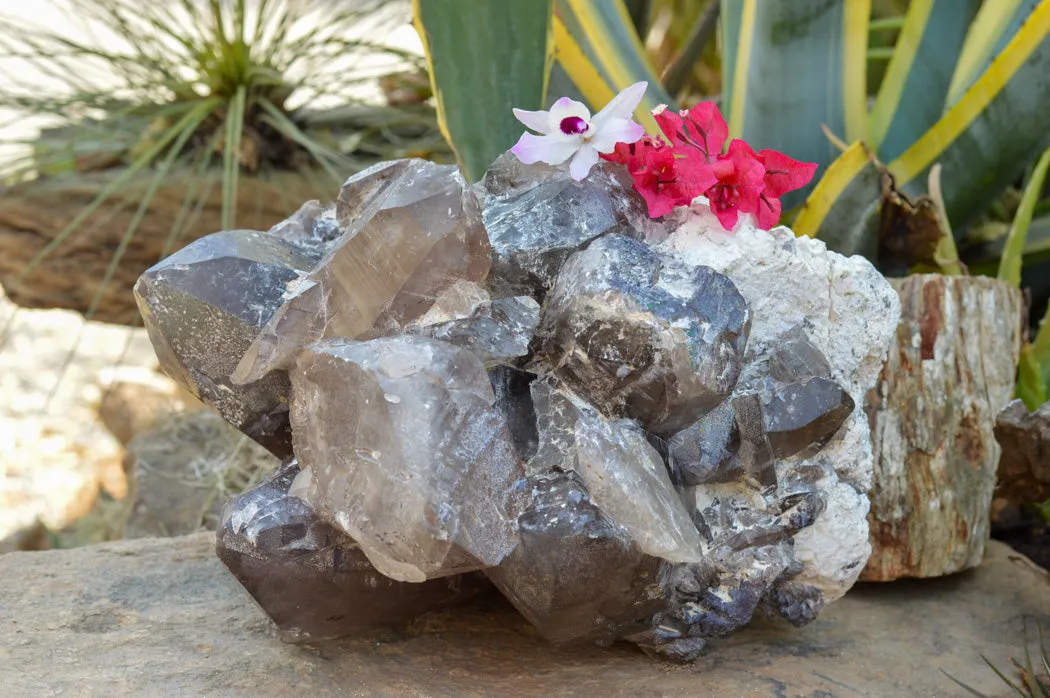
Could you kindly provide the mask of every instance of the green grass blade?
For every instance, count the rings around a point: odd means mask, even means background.
[[[1026,244],[1029,227],[1032,220],[1035,207],[1039,200],[1050,163],[1050,148],[1047,148],[1038,161],[1025,187],[1020,204],[1010,228],[998,271],[997,278],[1010,284],[1016,288],[1020,288],[1023,256]]]
[[[230,230],[234,228],[240,165],[240,153],[244,122],[246,95],[246,89],[242,84],[238,88],[233,100],[229,103],[225,120],[225,139],[223,148],[224,164],[224,173],[221,221],[224,230]]]
[[[147,212],[156,192],[168,175],[187,142],[207,116],[207,112],[203,112],[194,120],[188,121],[183,125],[174,142],[153,176],[129,225],[121,239],[105,271],[97,292],[93,298],[85,315],[89,320],[93,317],[115,272],[139,226]]]
[[[981,659],[986,663],[1001,680],[1022,698],[1031,698],[1025,694],[1021,687],[1016,685],[985,656],[981,654]]]
[[[349,175],[349,171],[339,172],[333,165],[345,165],[345,159],[339,154],[324,146],[308,136],[300,129],[282,112],[268,100],[262,99],[259,104],[268,114],[268,123],[294,141],[304,147],[337,183],[341,184]]]
[[[193,169],[194,174],[188,186],[186,195],[169,233],[162,247],[160,259],[168,256],[175,248],[179,240],[186,230],[190,228],[194,219],[194,211],[198,212],[207,198],[210,194],[214,179],[208,177],[208,172],[214,157],[215,150],[222,132],[217,130],[213,134],[208,145],[205,149],[198,152]],[[206,182],[210,185],[206,188],[202,186]],[[202,191],[198,198],[198,191]],[[192,203],[196,200],[196,206]]]
[[[961,681],[942,669],[940,670],[944,675],[971,695],[976,696],[979,698],[990,698],[990,697],[974,689]]]
[[[1036,358],[1034,345],[1026,343],[1022,346],[1019,358],[1017,381],[1015,387],[1015,397],[1021,399],[1030,411],[1035,411],[1047,400],[1046,387],[1039,362]]]
[[[88,217],[144,167],[153,162],[156,157],[180,132],[184,125],[204,116],[220,104],[220,100],[214,99],[203,101],[187,114],[145,153],[127,167],[120,176],[109,182],[88,206],[83,210],[52,240],[34,256],[18,276],[19,282],[34,270],[51,252],[66,241]]]

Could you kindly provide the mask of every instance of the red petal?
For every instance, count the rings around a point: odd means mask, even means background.
[[[737,208],[733,207],[725,208],[718,206],[712,205],[711,209],[714,213],[719,221],[727,232],[731,232],[738,220],[739,212]]]
[[[717,105],[712,102],[700,102],[688,110],[688,119],[692,126],[693,137],[704,144],[706,150],[711,158],[722,153],[725,142],[728,137],[728,127]]]
[[[756,217],[758,226],[764,230],[768,230],[777,225],[780,219],[782,209],[780,200],[776,198],[771,198],[767,195],[763,195],[760,200]]]
[[[674,110],[664,107],[656,109],[652,113],[654,118],[667,140],[676,145],[680,145],[679,133],[681,133],[685,123],[684,119]]]
[[[812,179],[817,168],[817,163],[806,163],[795,160],[777,151],[771,150],[763,150],[757,155],[766,168],[765,180],[766,194],[772,198],[778,198],[786,193],[806,186]]]

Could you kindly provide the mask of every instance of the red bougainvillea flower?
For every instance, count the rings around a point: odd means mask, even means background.
[[[602,154],[603,159],[623,164],[633,177],[635,188],[645,200],[651,219],[670,213],[676,206],[688,206],[698,194],[696,192],[704,190],[717,182],[714,172],[707,168],[698,168],[694,162],[675,157],[674,149],[662,140],[646,136],[640,142],[629,144],[619,143],[612,154]]]
[[[704,192],[712,211],[726,230],[732,230],[736,224],[740,213],[750,213],[758,216],[761,199],[765,187],[764,178],[766,172],[764,166],[755,158],[754,153],[743,141],[733,139],[725,155],[719,155],[715,162],[709,166],[717,178],[717,182]]]
[[[728,127],[717,105],[707,101],[676,113],[662,106],[653,111],[654,118],[669,142],[649,138],[638,147],[630,150],[618,148],[605,158],[626,165],[635,179],[635,187],[647,202],[650,217],[655,218],[670,212],[675,206],[688,205],[698,196],[705,196],[718,219],[728,231],[735,226],[741,213],[752,214],[760,227],[769,229],[778,223],[781,212],[780,198],[784,193],[803,187],[812,179],[817,166],[813,163],[802,163],[773,150],[763,150],[756,154],[744,141],[732,140],[726,153],[722,152],[728,137]]]
[[[717,106],[710,102],[700,103],[689,109],[676,113],[667,109],[666,105],[660,105],[652,112],[657,124],[675,147],[683,151],[690,150],[701,153],[709,162],[714,161],[717,156],[721,155],[728,135],[728,127]]]
[[[817,168],[817,163],[806,163],[795,160],[775,150],[764,149],[756,153],[742,141],[733,141],[740,144],[739,148],[764,167],[763,188],[756,216],[757,225],[766,230],[778,224],[782,210],[779,198],[788,192],[804,187],[813,177]]]

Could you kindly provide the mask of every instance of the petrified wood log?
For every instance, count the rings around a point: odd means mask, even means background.
[[[29,308],[64,308],[86,313],[116,249],[131,223],[150,183],[151,173],[140,174],[88,218],[32,272],[19,281],[17,277],[38,252],[59,235],[123,169],[38,180],[0,190],[0,282],[12,302]],[[140,274],[159,260],[181,211],[196,173],[185,171],[170,175],[155,193],[147,211],[105,291],[93,319],[120,324],[139,324],[139,315],[131,289]],[[265,230],[294,212],[304,200],[315,198],[332,186],[321,187],[298,173],[278,173],[266,179],[243,176],[239,179],[237,227]],[[218,176],[198,184],[185,234],[176,241],[175,250],[198,238],[221,229],[222,187]]]
[[[948,277],[940,275],[915,275],[893,282],[901,298],[902,314],[896,340],[876,387],[867,393],[866,408],[872,433],[875,462],[870,515],[872,553],[861,580],[886,581],[902,577],[932,577],[956,572],[980,564],[989,531],[989,511],[1000,451],[993,434],[996,415],[1011,398],[1021,339],[1022,300],[1019,292],[1004,283],[985,277]]]

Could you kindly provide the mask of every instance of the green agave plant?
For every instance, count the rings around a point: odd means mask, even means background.
[[[160,187],[177,172],[191,173],[181,212],[175,218],[163,252],[170,252],[192,221],[191,213],[208,194],[207,182],[222,182],[222,227],[236,226],[239,179],[246,173],[292,172],[317,183],[318,192],[331,191],[353,172],[378,160],[409,155],[438,156],[447,151],[432,109],[424,104],[429,88],[403,106],[372,105],[361,101],[362,89],[395,70],[410,76],[424,67],[420,58],[361,37],[382,34],[407,14],[408,3],[356,0],[335,3],[319,0],[181,0],[142,3],[129,0],[68,0],[70,22],[82,29],[77,39],[53,28],[28,26],[0,16],[0,108],[14,111],[18,118],[48,116],[59,125],[21,143],[26,154],[0,162],[0,183],[13,184],[37,178],[102,169],[115,172],[95,198],[20,271],[19,281],[74,235],[107,202],[124,200],[132,184],[148,181],[131,222],[113,255],[87,315],[91,317]],[[391,90],[420,89],[409,80]],[[27,66],[35,78],[24,79]]]
[[[842,254],[862,253],[879,263],[880,211],[887,191],[900,199],[921,197],[928,185],[937,213],[936,247],[927,264],[944,273],[962,273],[955,242],[984,217],[1000,208],[1002,193],[1027,175],[1028,184],[1013,222],[997,224],[1010,232],[999,241],[994,258],[975,263],[971,271],[992,274],[1019,286],[1021,265],[1050,257],[1050,205],[1041,201],[1049,154],[1031,167],[1050,142],[1050,0],[909,0],[903,14],[885,15],[885,2],[866,0],[716,0],[687,3],[692,22],[673,59],[659,78],[640,34],[658,2],[615,0],[503,0],[485,18],[495,37],[485,46],[462,43],[451,23],[471,14],[472,0],[416,0],[416,22],[430,53],[431,75],[447,135],[470,178],[479,178],[489,163],[514,143],[521,130],[507,107],[543,108],[548,85],[599,108],[625,86],[646,79],[651,87],[635,117],[653,134],[658,132],[647,111],[658,103],[673,104],[712,38],[716,16],[720,24],[721,105],[733,136],[820,166],[816,180],[793,198],[785,197],[786,220],[799,235],[817,236]],[[1036,340],[1024,349],[1018,392],[1032,407],[1050,394],[1050,321],[1045,320]],[[480,90],[458,83],[474,63],[483,64],[488,77]],[[472,137],[471,131],[485,131],[484,144]],[[643,39],[651,46],[652,30]]]

